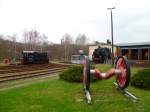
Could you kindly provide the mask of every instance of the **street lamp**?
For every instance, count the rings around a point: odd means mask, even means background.
[[[113,36],[113,19],[112,10],[116,8],[114,7],[110,8],[106,8],[109,10],[110,10],[111,16],[111,34],[112,46],[112,67],[114,64],[114,49],[113,45],[114,47]]]

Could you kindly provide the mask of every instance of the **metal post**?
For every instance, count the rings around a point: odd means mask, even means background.
[[[110,9],[111,17],[111,34],[112,46],[112,67],[114,64],[114,46],[113,33],[113,20],[112,9],[115,9],[115,7],[111,8],[108,8],[109,11]]]
[[[15,64],[17,64],[16,60],[17,56],[16,44],[16,37],[15,39],[15,47],[14,45],[15,49]]]
[[[123,92],[123,96],[124,95],[132,101],[135,102],[139,101],[138,100],[138,98],[129,92],[125,89],[124,90],[120,89],[117,83],[115,82],[114,81],[114,85],[118,91],[119,90],[122,94]]]

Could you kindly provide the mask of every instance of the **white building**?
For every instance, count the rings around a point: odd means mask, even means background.
[[[99,47],[99,46],[103,48],[109,48],[111,51],[112,53],[112,48],[111,44],[101,43],[97,44],[89,45],[89,59],[92,60],[92,55],[95,49]],[[116,56],[116,52],[117,48],[115,44],[114,46],[114,56]]]

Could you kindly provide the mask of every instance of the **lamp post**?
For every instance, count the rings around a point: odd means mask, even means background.
[[[112,61],[112,67],[114,64],[114,47],[113,34],[113,19],[112,10],[116,8],[114,7],[110,8],[106,8],[109,10],[110,10],[111,16],[111,35],[112,47],[112,59],[111,57]]]

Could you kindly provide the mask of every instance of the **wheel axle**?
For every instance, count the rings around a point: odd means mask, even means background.
[[[122,90],[123,90],[127,87],[128,87],[130,80],[130,66],[128,62],[127,58],[123,57],[124,56],[119,56],[117,59],[115,64],[115,68],[111,68],[108,72],[104,73],[102,73],[99,69],[95,68],[97,69],[90,69],[90,63],[89,59],[86,58],[84,62],[83,76],[83,80],[84,88],[85,96],[88,102],[91,102],[91,96],[89,91],[90,89],[90,84],[91,76],[95,75],[99,80],[106,79],[108,79],[115,75],[116,77],[116,84],[117,84],[119,89]]]

